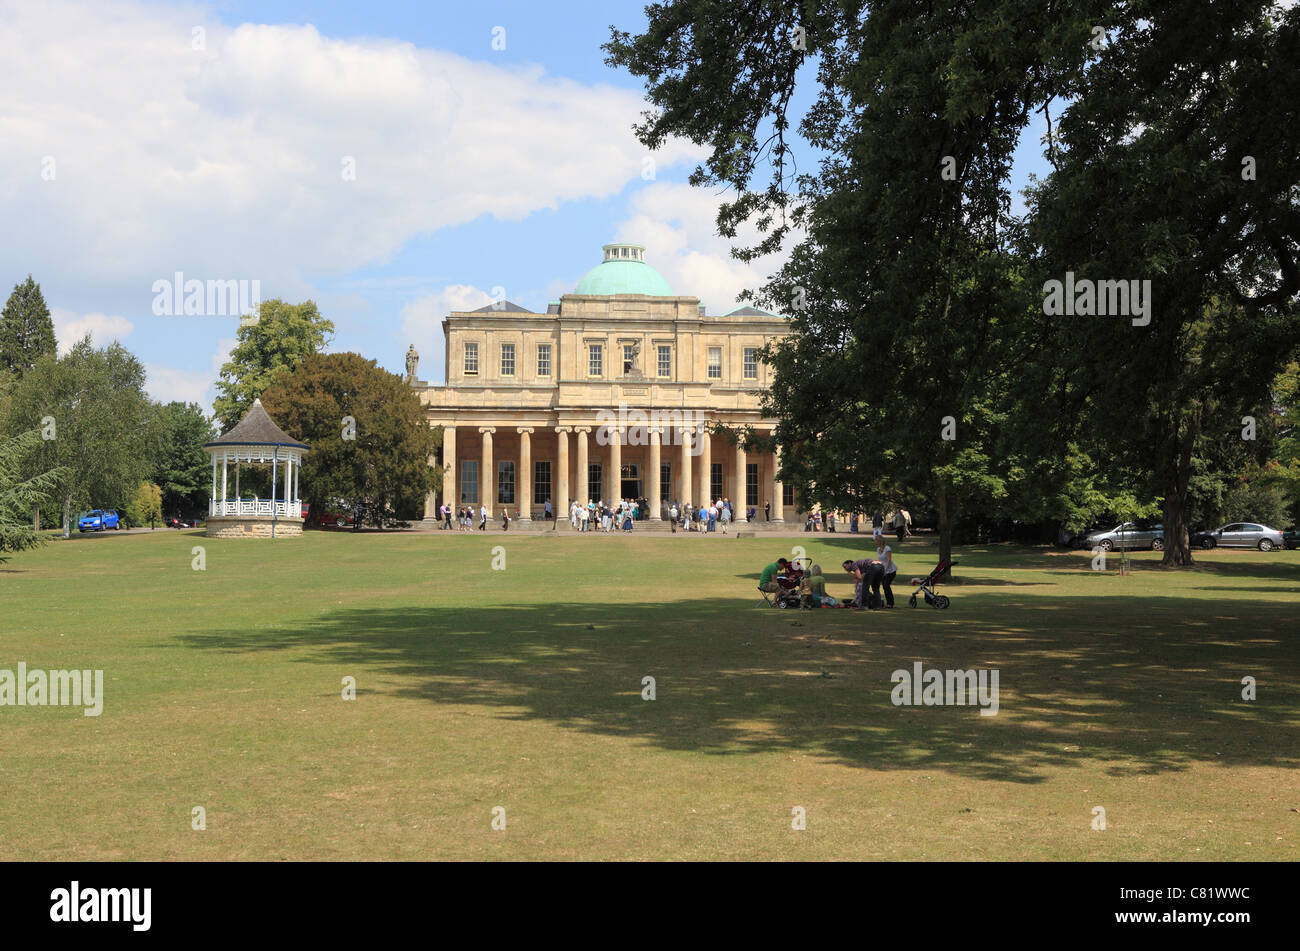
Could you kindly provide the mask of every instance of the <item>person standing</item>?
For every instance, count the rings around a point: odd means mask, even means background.
[[[502,531],[508,531],[509,527],[509,511],[507,507],[502,510]]]
[[[882,538],[877,543],[877,560],[881,563],[883,571],[881,580],[883,587],[886,608],[894,608],[894,599],[892,589],[892,583],[897,574],[898,567],[893,558],[892,549]]]
[[[719,519],[722,534],[727,534],[727,526],[731,519],[731,508],[725,499],[719,510]]]
[[[901,505],[894,514],[893,521],[893,526],[898,542],[902,543],[905,533],[905,517]]]
[[[545,500],[544,507],[544,519],[548,521],[553,520],[554,514],[551,501],[549,498]]]
[[[766,501],[764,506],[765,512],[765,521],[770,522],[771,500]]]
[[[488,517],[488,511],[485,503],[481,503],[481,519],[479,527],[480,531],[486,531],[486,524]]]
[[[872,520],[873,536],[873,542],[879,542],[883,532],[884,515],[882,511],[878,510],[873,514]]]
[[[677,522],[679,514],[679,510],[676,502],[674,501],[671,506],[669,512],[669,516],[671,532],[672,534],[676,534]]]

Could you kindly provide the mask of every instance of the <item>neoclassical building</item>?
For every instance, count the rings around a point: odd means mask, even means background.
[[[697,297],[676,295],[636,244],[605,244],[601,260],[572,291],[537,314],[504,300],[470,312],[452,312],[443,321],[446,384],[430,385],[414,379],[431,425],[444,427],[442,488],[426,502],[426,519],[434,520],[439,504],[487,506],[495,522],[505,508],[522,528],[541,518],[548,498],[564,519],[571,500],[645,498],[651,500],[651,520],[658,521],[671,501],[697,504],[713,496],[741,500],[740,517],[750,505],[762,521],[767,503],[778,526],[793,498],[778,480],[774,453],[748,453],[725,435],[709,432],[715,424],[770,432],[775,422],[760,415],[760,394],[769,384],[769,368],[757,359],[760,347],[787,330],[785,318],[748,306],[724,315],[708,315]]]

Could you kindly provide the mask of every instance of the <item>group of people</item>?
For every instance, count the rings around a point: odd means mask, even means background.
[[[635,522],[648,516],[648,501],[644,499],[623,499],[615,503],[607,504],[604,499],[596,501],[588,501],[585,505],[575,500],[571,502],[569,514],[571,526],[578,532],[599,531],[607,534],[616,531],[633,532]]]
[[[675,501],[671,504],[668,513],[671,531],[676,534],[679,524],[683,531],[706,533],[719,531],[723,534],[727,534],[727,528],[735,519],[735,511],[729,498],[724,497],[710,502],[693,505],[688,502],[684,506]],[[751,506],[747,511],[747,518],[752,521],[754,516],[754,510]]]
[[[900,506],[887,517],[883,511],[877,510],[872,517],[873,536],[877,537],[882,534],[887,520],[900,542],[911,533],[911,514]],[[821,532],[835,533],[837,524],[845,521],[843,514],[832,511],[823,512],[818,505],[812,512],[808,513],[804,528],[804,532]],[[849,533],[859,533],[859,515],[853,514],[848,517]]]
[[[454,511],[448,504],[444,503],[439,508],[440,523],[439,530],[456,530],[457,526],[462,533],[470,533],[474,531],[476,522],[478,531],[486,531],[489,514],[488,508],[484,504],[476,511],[472,504]],[[509,531],[510,511],[508,507],[501,510],[500,520],[502,531]],[[453,526],[453,513],[456,521],[456,526]]]
[[[826,593],[826,581],[820,565],[812,564],[806,572],[786,558],[781,558],[765,567],[760,574],[758,587],[761,591],[781,595],[784,581],[787,588],[797,587],[801,608],[840,607],[865,610],[883,607],[892,609],[895,605],[892,585],[899,570],[891,546],[884,541],[883,533],[875,536],[876,546],[876,558],[845,559],[841,566],[854,582],[854,596],[852,600],[842,603]]]

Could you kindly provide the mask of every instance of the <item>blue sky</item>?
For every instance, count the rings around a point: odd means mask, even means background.
[[[632,2],[346,3],[268,2],[160,3],[143,0],[53,0],[15,8],[0,32],[0,57],[9,91],[0,113],[0,210],[21,228],[0,229],[1,281],[12,284],[31,272],[42,285],[63,347],[88,330],[99,345],[118,338],[144,361],[155,398],[195,400],[210,411],[216,372],[235,339],[237,317],[154,315],[153,283],[181,271],[187,280],[259,280],[263,298],[314,299],[337,326],[333,350],[356,350],[398,373],[409,342],[422,354],[421,377],[442,379],[440,319],[449,310],[482,306],[501,288],[509,300],[535,310],[572,288],[610,240],[637,240],[677,293],[696,294],[715,312],[730,310],[742,289],[757,286],[779,258],[742,266],[712,231],[719,196],[684,184],[701,150],[680,141],[650,157],[630,132],[643,106],[641,82],[603,64],[610,24],[635,33],[645,22],[641,4]],[[1019,171],[1038,170],[1037,129],[1026,135]]]

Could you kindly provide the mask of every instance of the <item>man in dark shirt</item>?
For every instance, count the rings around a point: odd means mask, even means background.
[[[884,572],[883,565],[875,559],[860,559],[856,561],[845,560],[841,567],[855,579],[855,605],[857,609],[872,607],[879,600],[881,584]],[[869,596],[874,595],[874,599]]]

